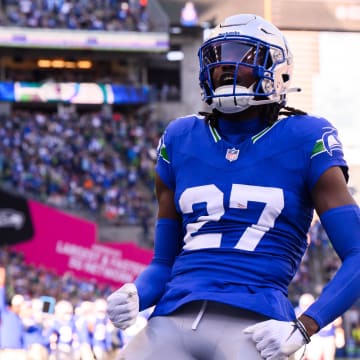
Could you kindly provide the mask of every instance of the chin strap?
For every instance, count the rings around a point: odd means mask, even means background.
[[[268,104],[272,103],[279,102],[280,99],[282,95],[285,95],[289,93],[300,92],[302,91],[302,89],[298,87],[293,87],[295,88],[290,88],[288,89],[277,97],[277,98],[270,100],[271,99],[257,100],[253,99],[249,99],[248,103],[253,106],[254,105],[261,105]]]
[[[214,93],[218,96],[213,98],[210,105],[214,110],[214,108],[224,113],[233,113],[240,112],[245,110],[251,106],[256,106],[269,104],[273,103],[280,102],[282,96],[284,96],[289,93],[300,92],[302,88],[296,87],[286,89],[283,93],[279,94],[276,98],[270,99],[265,99],[257,100],[250,96],[246,96],[246,92],[250,89],[238,87],[238,91],[243,92],[244,95],[228,95],[221,96],[221,92],[228,94],[228,90],[229,86],[224,86],[219,88]]]

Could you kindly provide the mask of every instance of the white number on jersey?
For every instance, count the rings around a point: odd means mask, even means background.
[[[280,214],[284,207],[284,197],[282,189],[278,188],[256,186],[237,184],[233,184],[230,197],[229,208],[235,208],[241,211],[246,211],[249,201],[254,202],[264,203],[265,206],[261,213],[257,223],[248,227],[241,236],[235,246],[238,249],[250,251],[254,251],[256,247],[262,238],[270,229],[274,227],[275,221]],[[195,233],[210,221],[219,221],[221,217],[225,214],[224,203],[224,195],[222,191],[214,185],[204,185],[186,189],[181,195],[179,201],[180,210],[185,214],[189,214],[193,212],[193,205],[206,202],[207,215],[200,216],[197,221],[187,225],[187,231],[184,238],[185,244],[184,249],[189,250],[194,250],[206,248],[215,248],[221,246],[222,233],[197,234]]]

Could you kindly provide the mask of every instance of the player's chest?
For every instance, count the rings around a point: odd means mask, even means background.
[[[225,142],[210,145],[205,143],[192,148],[186,148],[182,155],[173,168],[176,179],[176,196],[179,200],[184,197],[183,193],[196,197],[197,201],[202,197],[220,202],[231,202],[236,193],[242,196],[251,193],[255,196],[257,194],[267,197],[278,196],[278,190],[274,191],[270,189],[291,189],[295,192],[301,193],[304,185],[302,175],[305,164],[303,155],[296,147],[264,141],[260,143],[255,143],[250,139],[234,146]]]
[[[233,145],[224,141],[216,144],[198,144],[181,152],[179,157],[173,163],[173,168],[176,179],[177,186],[185,188],[196,184],[213,183],[222,184],[243,183],[247,184],[268,182],[266,183],[276,185],[278,179],[284,176],[290,177],[290,172],[300,170],[302,166],[302,159],[296,152],[281,146],[273,146],[265,143],[259,144],[253,143],[250,139],[240,144]]]

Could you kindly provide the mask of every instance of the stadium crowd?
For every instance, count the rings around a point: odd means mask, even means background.
[[[0,18],[0,26],[11,26],[33,28],[53,28],[85,30],[126,31],[152,31],[148,17],[147,4],[147,0],[129,0],[125,1],[103,0],[22,0],[18,1],[6,0],[2,2],[3,4],[2,15]]]
[[[13,189],[17,192],[59,208],[77,211],[84,209],[93,215],[96,220],[100,217],[115,224],[138,225],[151,216],[149,206],[153,205],[153,168],[160,124],[151,122],[144,111],[141,115],[117,113],[111,116],[98,112],[79,115],[66,112],[60,113],[47,113],[24,111],[15,111],[10,115],[1,115],[0,120],[0,183],[3,188]]]

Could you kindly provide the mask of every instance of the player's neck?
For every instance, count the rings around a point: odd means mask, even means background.
[[[246,120],[240,121],[234,121],[226,119],[220,117],[218,120],[218,129],[221,134],[234,134],[253,135],[263,130],[266,126],[260,117],[251,118]]]
[[[217,109],[212,110],[217,113],[218,118],[220,118],[228,121],[239,122],[246,122],[253,119],[257,119],[261,117],[263,113],[263,107],[259,106],[253,106],[248,108],[243,111],[235,113],[222,113],[216,110]]]

